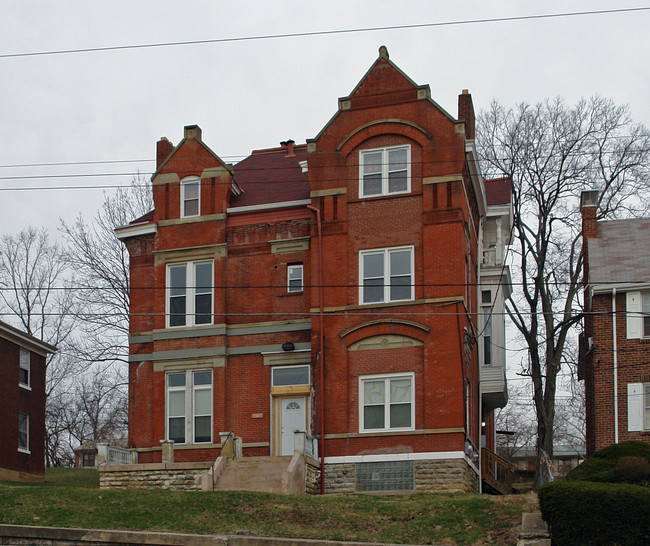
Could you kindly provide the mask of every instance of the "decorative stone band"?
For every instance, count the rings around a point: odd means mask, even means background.
[[[252,346],[244,347],[220,347],[200,348],[180,350],[160,351],[149,353],[142,353],[129,355],[129,362],[139,362],[163,360],[176,360],[196,358],[222,356],[252,354],[257,354],[273,352],[278,352],[282,350],[282,344],[277,344],[273,345]],[[308,342],[295,344],[295,350],[310,350],[312,345]]]
[[[415,461],[463,459],[476,474],[479,475],[479,470],[463,451],[451,451],[447,452],[431,452],[409,453],[378,454],[372,455],[343,456],[325,457],[325,465],[356,463],[387,462],[400,461]]]

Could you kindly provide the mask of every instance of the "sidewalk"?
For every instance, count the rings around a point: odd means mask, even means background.
[[[39,546],[46,544],[55,544],[59,546],[70,545],[87,545],[118,546],[135,545],[158,546],[314,546],[320,545],[339,546],[399,546],[382,543],[348,542],[284,538],[244,536],[232,535],[204,535],[142,531],[96,530],[8,525],[0,524],[0,544],[17,544]]]
[[[540,512],[534,512],[532,513],[526,513],[522,514],[522,522],[521,529],[517,546],[550,546],[551,542],[546,524],[543,520]]]

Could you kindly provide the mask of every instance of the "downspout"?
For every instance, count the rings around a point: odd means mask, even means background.
[[[482,424],[483,420],[482,380],[481,377],[481,351],[479,346],[480,340],[477,340],[478,376],[478,387],[479,421],[478,432],[479,430],[478,447],[478,451],[479,455],[478,462],[479,478],[478,476],[479,490],[479,494],[483,494],[482,481],[482,452],[483,448],[482,444],[483,430]],[[476,292],[477,322],[478,324],[478,313],[480,309],[479,302],[480,302],[482,288],[481,283],[481,273],[483,254],[483,236],[485,217],[482,217],[479,222],[479,235],[477,245],[477,288]],[[494,444],[496,448],[496,440]]]
[[[618,428],[618,388],[617,365],[617,336],[616,327],[617,323],[616,310],[616,288],[613,288],[612,295],[612,312],[613,334],[613,378],[614,400],[614,443],[618,444],[619,435]]]
[[[324,299],[323,294],[324,290],[323,271],[323,252],[321,210],[311,205],[307,205],[307,208],[316,213],[318,236],[319,284],[319,317],[320,339],[320,374],[319,378],[321,391],[319,399],[320,427],[320,437],[321,435],[320,450],[321,495],[325,495],[325,430],[324,419],[325,415],[324,404],[324,397],[325,393],[324,382],[324,366],[325,362],[324,357]]]

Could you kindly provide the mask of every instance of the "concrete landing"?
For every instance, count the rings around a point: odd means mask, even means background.
[[[547,526],[542,517],[540,512],[536,512],[532,513],[526,513],[522,514],[522,523],[517,546],[551,546],[551,541]]]

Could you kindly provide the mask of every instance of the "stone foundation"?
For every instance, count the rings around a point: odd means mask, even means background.
[[[320,467],[318,461],[306,458],[305,465],[305,490],[306,494],[320,494],[321,490],[320,473]]]
[[[477,493],[479,489],[479,478],[476,471],[463,459],[425,460],[402,461],[406,463],[412,463],[402,473],[397,481],[390,477],[384,481],[388,484],[384,489],[379,481],[376,488],[370,490],[366,485],[361,474],[362,469],[366,475],[370,472],[373,476],[377,473],[377,480],[383,480],[380,464],[367,462],[353,463],[325,464],[326,494],[343,494],[380,491],[391,492],[446,492]],[[373,473],[373,465],[377,466],[377,472]],[[369,465],[365,469],[358,465]]]
[[[211,462],[194,462],[192,463],[155,463],[132,465],[114,465],[99,467],[100,489],[154,489],[177,490],[201,490],[202,473],[207,472],[211,466]]]

